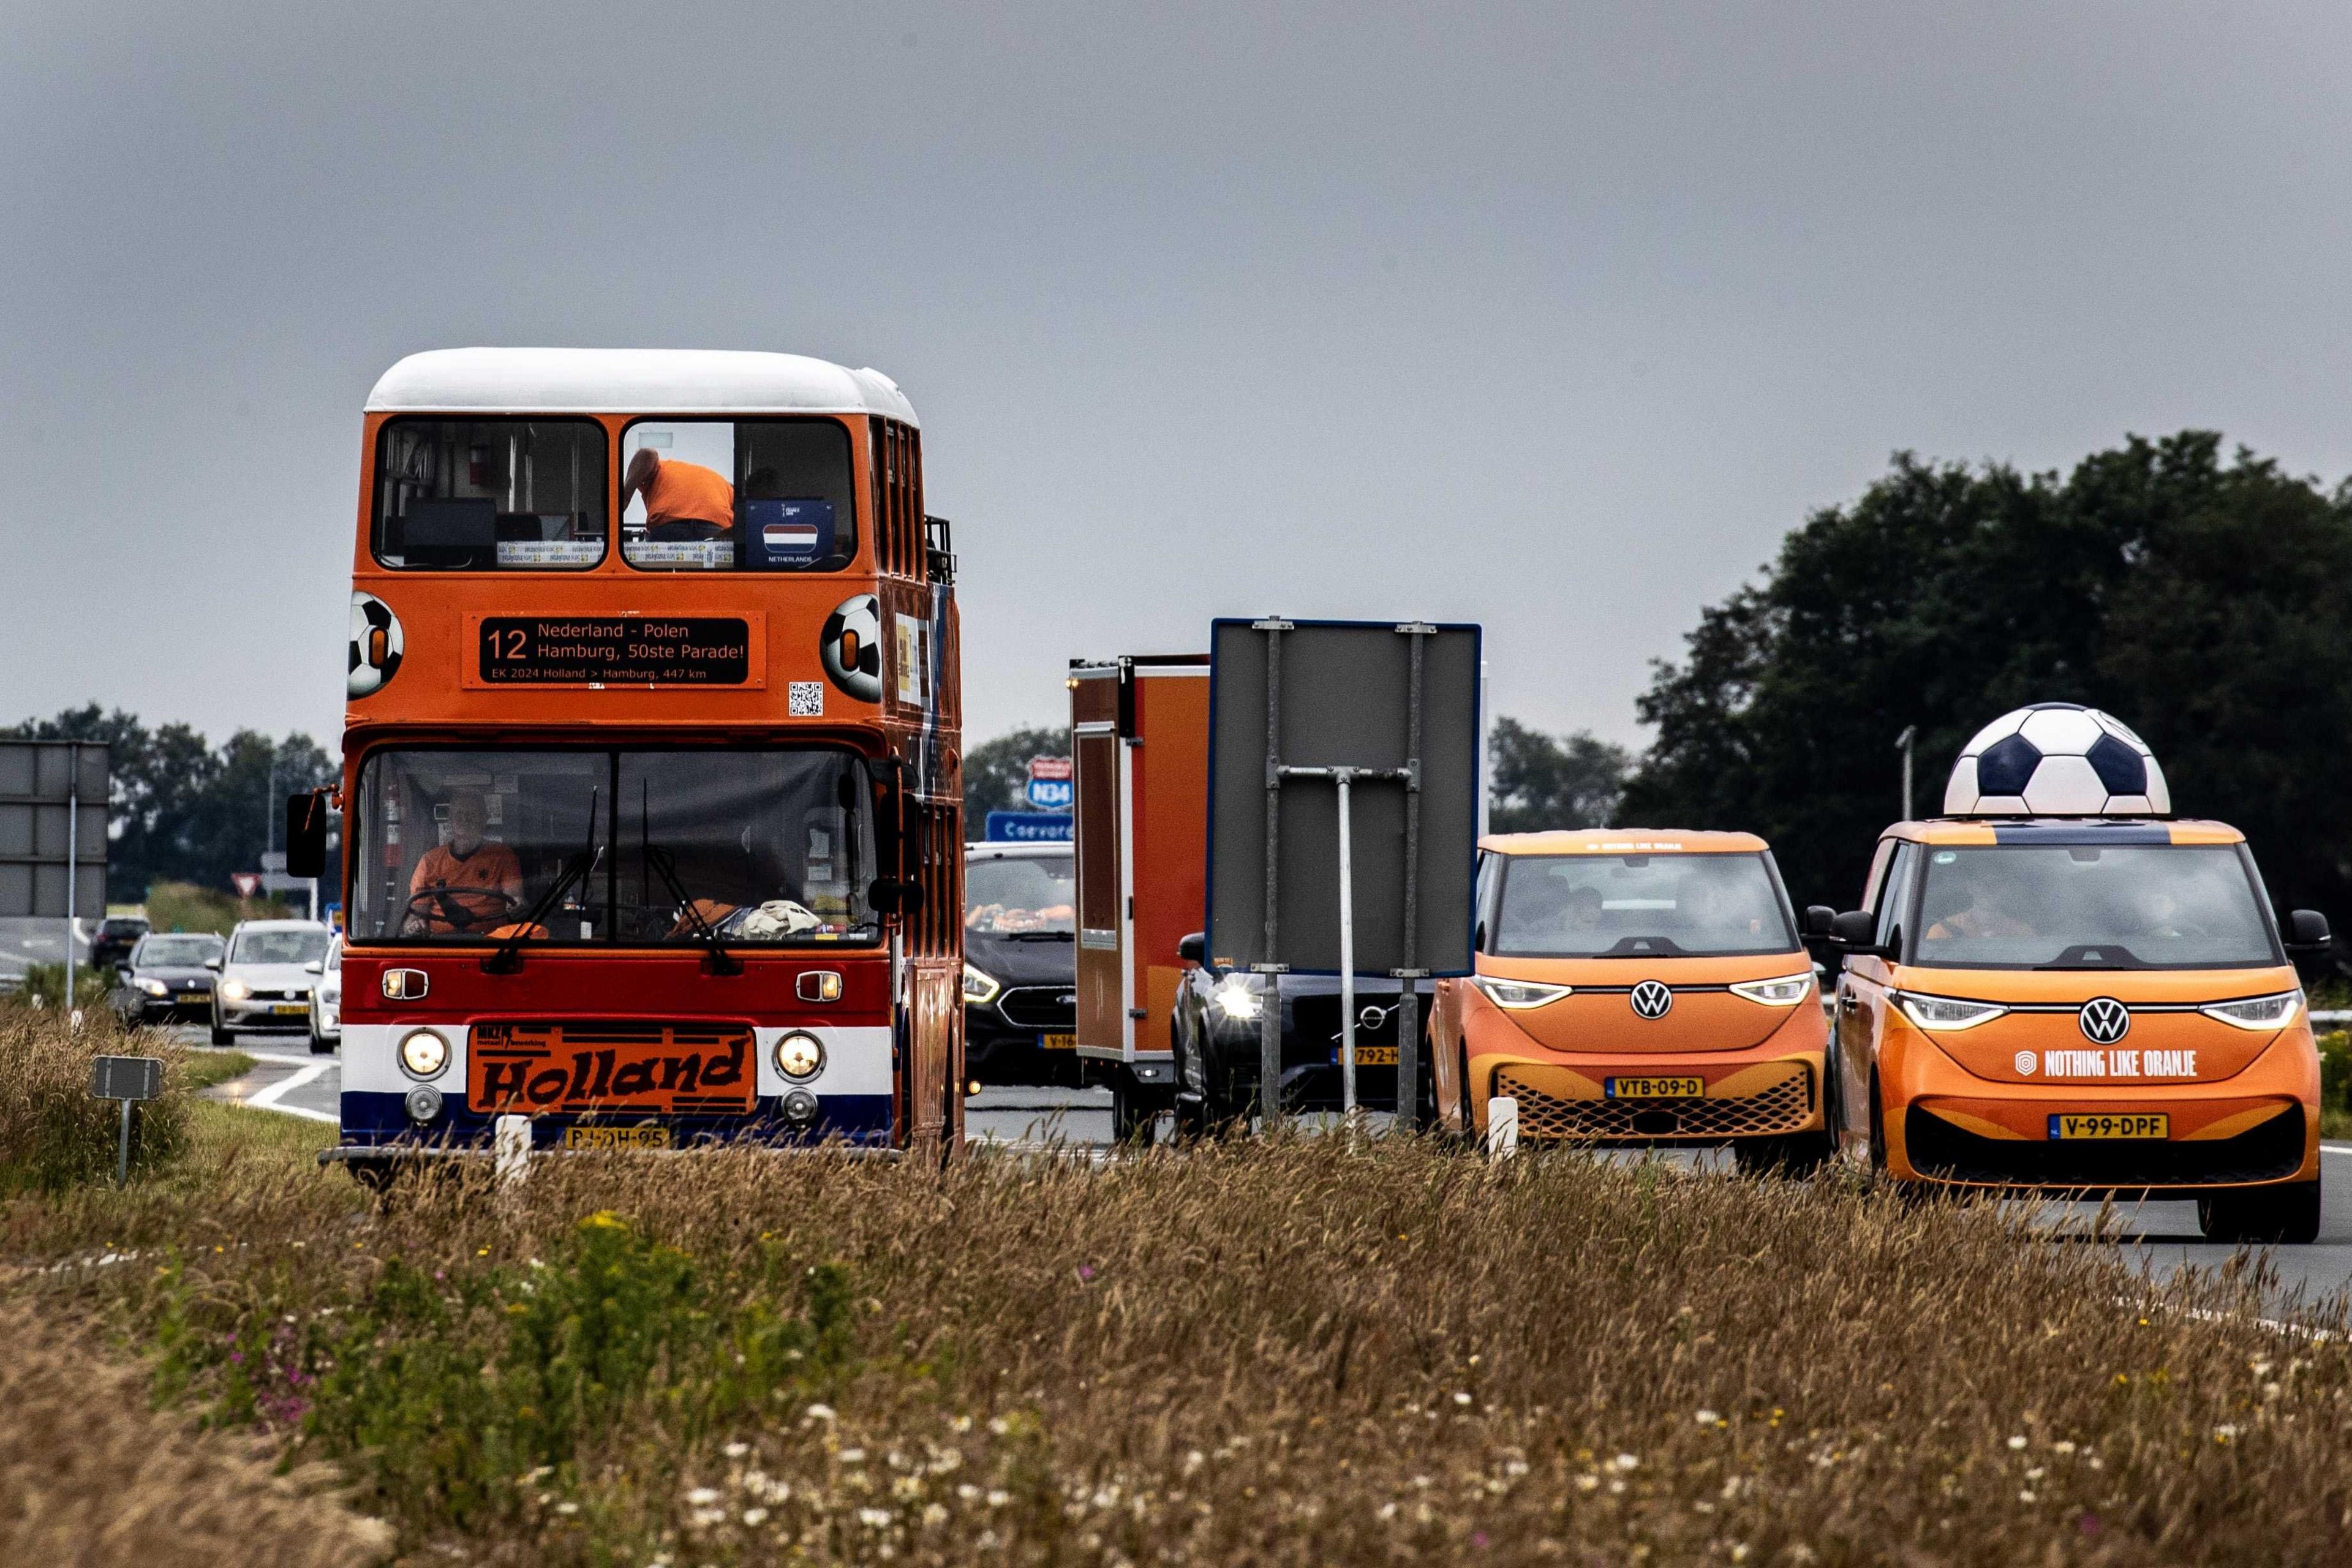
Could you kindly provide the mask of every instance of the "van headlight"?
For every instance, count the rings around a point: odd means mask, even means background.
[[[411,1076],[419,1079],[431,1079],[441,1073],[449,1061],[449,1045],[443,1037],[432,1029],[421,1028],[411,1031],[401,1040],[397,1054],[402,1068]]]
[[[1810,972],[1783,977],[1732,984],[1729,988],[1735,994],[1751,1001],[1772,1006],[1791,1006],[1802,1001],[1813,985],[1813,975]]]
[[[1000,983],[967,962],[962,968],[962,998],[967,1005],[983,1005],[993,1000],[1002,989]]]
[[[1922,1029],[1934,1032],[1952,1032],[1970,1028],[2003,1016],[2009,1009],[2003,1005],[1969,1000],[1902,993],[1899,1005],[1911,1022]]]
[[[774,1059],[779,1071],[789,1079],[806,1080],[819,1075],[824,1064],[825,1055],[822,1043],[811,1034],[796,1031],[783,1036],[775,1046]]]
[[[1258,1019],[1261,1012],[1260,997],[1240,975],[1232,975],[1222,982],[1212,994],[1212,1001],[1222,1016],[1230,1020],[1238,1021]]]
[[[1542,1006],[1573,994],[1570,985],[1524,982],[1478,975],[1473,984],[1496,1005],[1507,1010],[1527,1010]]]
[[[2281,1028],[2293,1020],[2303,1002],[2303,994],[2298,990],[2265,996],[2210,1005],[2199,1009],[2206,1016],[2243,1029],[2262,1030]]]

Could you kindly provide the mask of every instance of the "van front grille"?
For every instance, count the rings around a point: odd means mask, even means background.
[[[1780,1077],[1752,1093],[1737,1097],[1622,1100],[1559,1098],[1541,1091],[1507,1065],[1496,1069],[1494,1093],[1517,1100],[1521,1139],[1542,1141],[1600,1141],[1731,1137],[1790,1132],[1802,1129],[1813,1112],[1812,1077],[1802,1063],[1790,1062]]]

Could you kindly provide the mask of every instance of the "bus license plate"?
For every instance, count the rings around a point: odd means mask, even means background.
[[[1398,1062],[1397,1047],[1393,1045],[1359,1045],[1356,1048],[1356,1061],[1359,1066],[1396,1066]],[[1344,1047],[1335,1051],[1335,1061],[1344,1060]]]
[[[1666,1077],[1614,1077],[1604,1079],[1604,1097],[1614,1100],[1683,1098],[1704,1098],[1706,1090],[1704,1079],[1695,1076],[1670,1076]]]
[[[2168,1113],[2058,1113],[2048,1116],[2048,1135],[2051,1140],[2164,1140],[2169,1137]]]
[[[1040,1048],[1047,1050],[1075,1050],[1076,1041],[1074,1033],[1047,1033],[1041,1037]]]
[[[666,1149],[672,1146],[671,1129],[665,1127],[590,1127],[573,1126],[565,1131],[564,1148],[600,1150]]]

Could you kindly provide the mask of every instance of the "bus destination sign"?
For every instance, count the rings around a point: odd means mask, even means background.
[[[751,623],[740,617],[588,615],[474,616],[478,678],[468,685],[737,686],[765,684],[753,676],[756,637]]]

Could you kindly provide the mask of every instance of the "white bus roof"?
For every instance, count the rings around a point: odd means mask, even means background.
[[[868,414],[918,425],[912,406],[891,379],[870,368],[853,370],[814,358],[779,353],[733,351],[477,347],[424,352],[403,358],[380,378],[366,401],[367,412],[707,414],[793,413]]]

